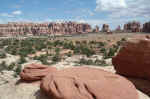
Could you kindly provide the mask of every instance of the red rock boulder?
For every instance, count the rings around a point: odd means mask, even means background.
[[[77,68],[70,68],[58,71],[52,74],[50,73],[44,78],[43,79],[41,83],[41,90],[45,92],[51,99],[138,99],[138,95],[136,89],[132,83],[124,78],[118,75],[104,71],[100,69],[91,68],[87,67],[79,67]]]
[[[142,78],[150,80],[150,59],[149,61],[150,57],[150,39],[148,39],[148,37],[144,39],[139,40],[141,39],[133,39],[125,43],[125,44],[120,50],[118,54],[114,57],[113,56],[112,62],[117,72],[118,73],[122,75],[129,76],[129,77],[133,77]]]
[[[56,72],[58,70],[54,67],[49,67],[44,65],[34,64],[30,64],[30,65],[24,68],[20,74],[21,79],[27,81],[35,81],[40,80],[44,77],[50,73]]]

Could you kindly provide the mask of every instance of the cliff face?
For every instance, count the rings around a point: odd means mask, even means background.
[[[103,24],[102,28],[102,32],[109,32],[110,31],[109,26],[108,24]]]
[[[124,31],[127,32],[141,32],[141,27],[140,22],[137,22],[133,21],[135,22],[130,22],[124,25]]]
[[[90,25],[88,24],[83,23],[69,22],[66,22],[62,23],[44,23],[40,24],[34,23],[12,23],[4,24],[0,24],[0,35],[5,35],[3,36],[12,35],[29,35],[27,34],[33,35],[37,35],[54,34],[58,35],[63,34],[61,35],[65,34],[69,34],[82,33],[88,33],[93,31]]]
[[[150,32],[150,22],[146,22],[143,26],[143,32]]]

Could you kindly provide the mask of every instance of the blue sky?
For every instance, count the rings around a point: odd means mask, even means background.
[[[6,23],[12,21],[30,21],[37,22],[58,21],[72,21],[85,22],[91,24],[92,26],[97,25],[101,26],[105,23],[110,25],[113,29],[119,25],[121,25],[129,21],[135,20],[140,22],[143,23],[147,21],[150,21],[150,0],[1,0],[0,3],[0,23]]]

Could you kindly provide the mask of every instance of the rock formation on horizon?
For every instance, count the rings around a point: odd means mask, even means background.
[[[116,29],[116,31],[121,31],[121,26],[119,25]]]
[[[109,32],[110,31],[109,26],[108,24],[103,24],[102,28],[102,32]]]
[[[141,26],[140,22],[132,21],[134,22],[130,22],[126,24],[124,24],[124,32],[141,32]]]
[[[94,32],[98,33],[99,31],[99,26],[96,25],[93,31]]]
[[[13,36],[18,35],[48,35],[46,34],[50,35],[53,34],[58,35],[69,34],[84,33],[88,33],[93,31],[91,27],[91,25],[84,23],[69,22],[59,23],[21,23],[11,22],[7,24],[0,24],[0,35],[5,35],[3,36],[11,35],[15,35]]]
[[[150,33],[150,22],[145,22],[147,23],[143,24],[143,32],[145,32]]]

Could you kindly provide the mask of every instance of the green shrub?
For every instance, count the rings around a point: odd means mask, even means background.
[[[15,63],[11,63],[8,67],[9,72],[10,71],[13,70],[16,64]]]
[[[115,55],[116,51],[116,49],[114,48],[110,48],[108,54],[109,57],[111,57]]]
[[[15,70],[13,71],[15,72],[14,77],[16,77],[21,73],[22,69],[22,65],[19,64]]]
[[[0,58],[6,58],[6,54],[4,52],[0,52]]]
[[[58,55],[60,54],[55,54],[52,58],[52,59],[53,62],[57,62],[61,60],[60,56]]]
[[[72,53],[70,52],[66,54],[68,55],[66,56],[71,57],[72,55]]]
[[[100,51],[102,53],[106,52],[107,51],[106,48],[101,48]]]
[[[4,70],[7,70],[8,67],[5,61],[3,61],[0,65],[0,72]]]
[[[22,64],[26,62],[27,62],[24,56],[21,56],[19,61],[18,64]]]
[[[91,49],[90,49],[87,47],[82,47],[81,50],[81,54],[83,54],[87,56],[88,57],[92,56],[92,55],[96,53]]]
[[[100,47],[104,47],[106,45],[105,42],[99,42],[98,45]]]

